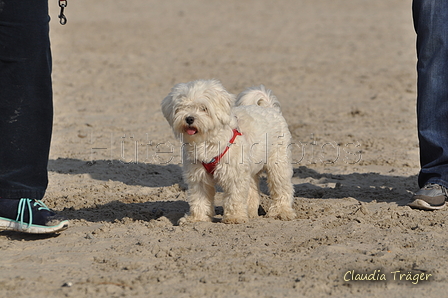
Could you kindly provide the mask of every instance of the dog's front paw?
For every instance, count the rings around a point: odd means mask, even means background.
[[[292,220],[296,218],[296,214],[294,210],[290,207],[286,207],[282,206],[282,207],[275,206],[271,206],[268,211],[266,215],[266,217],[283,220],[285,221]]]
[[[178,225],[181,226],[191,223],[198,222],[211,222],[212,220],[212,218],[207,216],[199,218],[191,215],[186,214],[186,215],[178,220]]]
[[[185,217],[181,217],[178,221],[178,223],[177,221],[178,226],[183,226],[189,223],[191,223],[191,221],[189,221],[187,216],[183,216]]]
[[[239,224],[248,222],[249,220],[247,216],[245,217],[238,216],[232,215],[224,215],[222,221],[223,223],[230,224]]]

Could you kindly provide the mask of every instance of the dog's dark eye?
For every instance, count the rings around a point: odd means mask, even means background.
[[[202,108],[201,106],[201,110],[204,112],[208,112],[208,111],[207,107],[203,106]]]

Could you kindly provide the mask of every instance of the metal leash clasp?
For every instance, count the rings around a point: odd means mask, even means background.
[[[61,25],[65,25],[67,23],[67,19],[64,14],[64,10],[66,6],[67,8],[67,0],[57,0],[59,1],[60,13],[58,17],[60,18],[60,23]]]

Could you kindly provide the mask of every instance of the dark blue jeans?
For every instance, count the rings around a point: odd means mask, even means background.
[[[41,199],[44,195],[48,182],[47,168],[52,128],[53,111],[52,100],[51,67],[51,58],[49,34],[48,0],[0,0],[0,198],[32,198]]]
[[[418,60],[417,69],[418,78],[417,85],[417,114],[421,169],[418,178],[419,186],[423,187],[425,183],[435,183],[448,187],[448,0],[413,0],[413,9],[414,24],[417,35],[417,56]]]

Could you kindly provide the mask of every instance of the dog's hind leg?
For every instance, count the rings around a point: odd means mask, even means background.
[[[273,200],[273,203],[270,207],[267,213],[267,217],[275,218],[283,220],[293,220],[296,216],[295,212],[292,207],[294,190],[291,179],[293,172],[291,163],[286,160],[281,161],[275,160],[269,160],[266,168],[268,179],[267,179],[270,195]]]
[[[251,178],[249,189],[248,198],[248,214],[249,218],[254,218],[258,217],[258,210],[260,202],[259,185],[259,178],[257,174],[256,176],[252,177]]]

